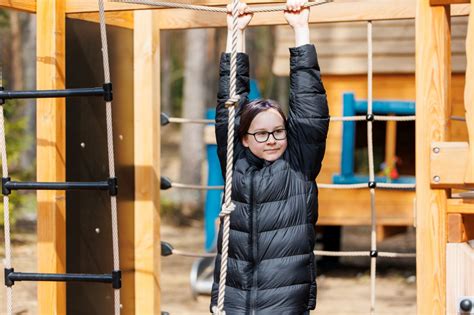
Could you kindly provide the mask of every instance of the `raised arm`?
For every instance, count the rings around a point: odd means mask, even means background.
[[[309,8],[303,8],[304,0],[288,0],[285,17],[294,30],[296,48],[290,48],[290,96],[288,126],[288,153],[292,166],[302,172],[307,179],[314,180],[320,171],[325,150],[325,146],[329,123],[329,117],[326,93],[321,78],[315,47],[309,43],[309,27],[308,22]]]
[[[228,29],[226,53],[222,53],[221,57],[219,71],[220,76],[218,89],[216,115],[216,136],[218,148],[218,153],[223,174],[225,173],[226,164],[227,142],[228,110],[225,105],[226,101],[230,98],[230,91],[229,87],[230,77],[230,56],[232,40],[232,17],[230,13],[232,8],[228,5],[228,10],[227,21]],[[237,46],[237,79],[236,92],[240,97],[239,105],[236,109],[234,148],[234,155],[237,156],[243,148],[238,137],[237,131],[240,121],[241,106],[247,102],[247,96],[249,92],[249,62],[248,57],[245,53],[245,47],[244,32],[253,15],[247,12],[247,4],[241,3],[239,7]]]

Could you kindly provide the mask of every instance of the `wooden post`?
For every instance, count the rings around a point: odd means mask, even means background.
[[[450,78],[451,74],[450,43],[450,11],[449,6],[430,7],[430,0],[417,0],[416,33],[416,101],[417,105],[416,116],[416,158],[417,228],[417,313],[421,315],[428,314],[446,314],[446,244],[447,240],[446,223],[446,214],[447,192],[442,189],[432,189],[430,185],[430,161],[431,141],[444,141],[448,133],[448,129],[450,102]]]
[[[65,0],[44,0],[37,2],[37,89],[64,89],[65,85]],[[65,180],[65,99],[38,99],[37,104],[37,181],[61,182]],[[65,191],[37,191],[38,209],[37,229],[38,237],[38,272],[45,273],[65,273],[66,259],[65,232],[66,220]],[[38,314],[66,314],[66,287],[64,283],[54,282],[38,282]]]
[[[160,256],[161,252],[160,239],[159,195],[160,189],[159,181],[160,167],[160,41],[158,23],[158,11],[134,11],[134,128],[135,186],[135,314],[160,314]]]
[[[466,51],[467,61],[464,100],[466,115],[466,121],[469,139],[469,148],[468,167],[465,176],[465,182],[472,184],[474,183],[474,108],[473,110],[474,102],[474,27],[474,14],[472,11],[474,7],[474,0],[471,0],[471,13],[469,17],[466,44]]]

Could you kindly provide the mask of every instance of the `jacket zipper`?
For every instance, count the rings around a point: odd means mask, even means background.
[[[256,315],[256,309],[257,289],[258,285],[257,278],[257,271],[258,265],[257,261],[258,257],[257,240],[257,218],[255,197],[254,190],[255,186],[254,181],[254,173],[252,173],[251,182],[251,187],[252,207],[251,211],[252,215],[252,249],[254,266],[252,276],[251,299],[251,314]]]

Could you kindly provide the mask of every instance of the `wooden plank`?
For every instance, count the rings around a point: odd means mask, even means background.
[[[338,2],[330,3],[311,10],[310,19],[310,23],[321,23],[342,22],[390,20],[411,19],[415,18],[415,2],[411,0],[400,0],[378,1],[370,0],[372,1],[356,2],[353,3],[347,2],[342,3]],[[167,12],[161,16],[160,23],[160,29],[181,29],[211,27],[226,27],[225,15],[211,13],[207,14],[205,19],[202,18],[202,13],[181,9],[165,9],[160,11]],[[274,12],[268,13],[259,13],[255,15],[250,24],[251,26],[268,25],[282,25],[287,24],[283,16]],[[465,4],[461,4],[452,6],[452,16],[464,16],[469,15],[470,10],[470,6]]]
[[[114,12],[106,12],[106,21],[107,25],[115,26],[124,28],[129,29],[133,29],[134,25],[133,12],[120,11]],[[75,13],[67,15],[68,18],[83,20],[91,22],[99,23],[99,13]]]
[[[472,198],[458,198],[454,199],[448,199],[447,204],[447,213],[449,214],[453,213],[466,214],[474,214],[474,199]]]
[[[430,161],[431,143],[435,141],[445,141],[449,130],[447,124],[449,120],[451,94],[450,89],[451,64],[450,53],[450,14],[449,7],[430,7],[430,0],[417,0],[416,31],[416,87],[417,91],[416,96],[417,107],[416,118],[416,186],[417,198],[416,202],[417,246],[417,314],[446,314],[446,308],[446,213],[447,191],[431,189]]]
[[[15,10],[24,11],[30,13],[35,13],[36,11],[36,0],[0,0],[0,8],[15,9]]]
[[[463,296],[474,296],[474,268],[471,267],[474,265],[474,249],[467,243],[452,243],[447,244],[446,251],[447,273],[446,276],[447,288],[446,301],[447,307],[446,314],[458,314],[458,299]]]
[[[468,186],[464,184],[464,180],[467,168],[468,154],[468,142],[433,142],[431,147],[430,168],[431,185],[435,188],[452,188],[450,187],[464,188]],[[454,164],[453,161],[457,161]]]
[[[430,4],[433,6],[439,6],[455,4],[460,4],[469,3],[470,0],[430,0]]]
[[[160,222],[159,209],[160,139],[160,88],[160,55],[160,30],[158,26],[158,11],[136,11],[134,18],[134,137],[135,177],[135,310],[136,314],[160,314]]]
[[[466,55],[467,59],[466,76],[464,96],[465,111],[467,130],[468,128],[469,141],[468,168],[465,177],[465,182],[470,183],[474,183],[474,111],[473,107],[474,103],[474,36],[474,14],[471,14],[468,23],[468,30],[466,40]],[[471,0],[471,6],[474,7],[474,0]]]
[[[65,9],[63,0],[43,0],[38,3],[37,12],[37,89],[64,89],[65,83]],[[65,150],[65,99],[38,99],[37,104],[37,180],[48,182],[65,182],[65,166],[66,159]],[[38,235],[38,272],[47,273],[64,273],[66,269],[66,257],[65,230],[66,224],[65,191],[37,191],[38,207],[37,231]],[[64,283],[44,282],[38,282],[38,314],[66,314],[66,287]]]
[[[453,214],[448,214],[447,220],[448,224],[448,243],[462,243],[467,241],[467,235],[466,235],[463,223],[463,217],[460,213],[457,213]]]
[[[321,189],[319,195],[319,210],[318,225],[370,225],[371,221],[370,202],[370,196],[367,190],[355,190],[343,192],[334,190]],[[415,191],[410,191],[378,190],[376,199],[377,219],[377,224],[381,225],[400,226],[413,226],[414,216],[414,205]]]
[[[98,5],[97,0],[66,0],[66,13],[73,13],[98,12]],[[104,5],[106,11],[132,11],[139,10],[160,9],[159,7],[155,6],[135,4],[122,3],[110,1],[105,1]],[[224,0],[192,0],[188,1],[174,0],[169,0],[168,2],[184,3],[188,4],[201,5],[210,5],[214,6],[217,5],[224,6],[228,4],[228,1]],[[247,0],[246,4],[277,3],[281,3],[286,1],[283,0]]]
[[[459,243],[466,242],[470,240],[474,239],[474,214],[449,213],[448,216],[448,243]]]

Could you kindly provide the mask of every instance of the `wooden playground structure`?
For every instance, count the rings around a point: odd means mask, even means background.
[[[369,0],[326,4],[311,11],[310,23],[416,19],[416,211],[417,255],[417,314],[456,314],[460,296],[474,296],[474,250],[466,241],[474,239],[474,199],[466,191],[474,186],[474,14],[470,14],[466,44],[467,63],[464,98],[469,142],[453,142],[449,132],[452,107],[451,44],[450,16],[468,16],[474,4],[474,0]],[[125,30],[130,38],[121,45],[131,44],[127,65],[113,74],[115,94],[126,93],[134,105],[123,117],[127,122],[116,121],[117,128],[124,128],[117,133],[130,138],[126,145],[116,147],[118,152],[123,148],[129,150],[127,160],[118,161],[120,192],[127,191],[128,199],[119,194],[120,250],[123,277],[122,298],[122,314],[160,314],[160,290],[167,290],[160,286],[160,186],[160,91],[155,87],[160,86],[160,30],[226,26],[225,15],[209,13],[203,20],[202,13],[180,9],[158,9],[141,5],[106,2],[107,24]],[[98,22],[97,0],[0,0],[0,7],[30,12],[37,15],[37,89],[63,89],[66,85],[66,19],[73,19]],[[49,99],[37,101],[37,180],[47,182],[65,181],[68,161],[73,158],[66,154],[66,128],[75,121],[68,117],[65,99]],[[38,198],[38,272],[66,273],[68,251],[66,247],[67,224],[66,193],[57,191],[39,191]],[[38,314],[66,314],[66,284],[39,282],[38,287]],[[251,25],[277,25],[285,23],[282,15],[271,13],[259,13],[253,18]],[[195,0],[192,4],[213,5],[226,5],[223,0]],[[118,111],[123,112],[130,102],[117,101]],[[248,4],[275,3],[282,1],[248,0]],[[128,176],[127,181],[120,178],[120,167]],[[115,49],[126,49],[118,43]],[[112,69],[120,63],[112,61]]]

